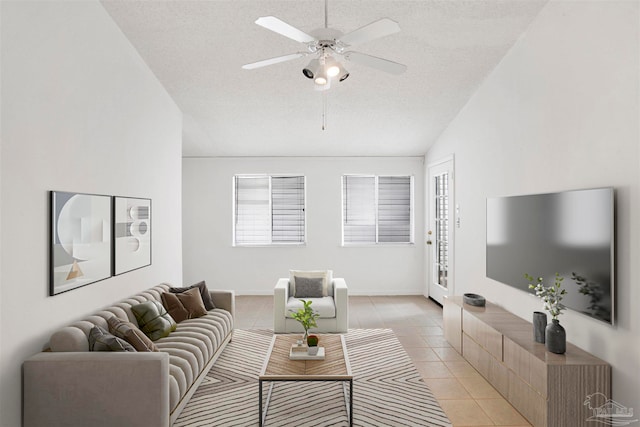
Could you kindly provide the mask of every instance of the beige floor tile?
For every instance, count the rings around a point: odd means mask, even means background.
[[[509,425],[526,425],[528,421],[504,399],[500,398],[501,399],[478,399],[477,402],[482,408],[487,415],[491,418],[494,424],[502,426]]]
[[[419,335],[420,327],[408,326],[406,327],[396,327],[392,328],[394,332],[394,334],[398,337],[409,337],[417,335]]]
[[[462,377],[458,378],[458,379],[469,393],[474,399],[497,399],[502,397],[498,391],[481,376],[477,374],[476,376]]]
[[[431,347],[437,347],[450,348],[451,346],[448,342],[444,337],[445,336],[427,336],[426,335],[425,340]]]
[[[471,426],[492,426],[493,424],[491,420],[474,400],[468,399],[470,400],[444,400],[440,401],[441,406],[451,421],[454,427]]]
[[[423,337],[435,335],[443,335],[442,328],[437,326],[403,326],[399,327],[394,327],[392,328],[396,336],[400,337],[403,336],[421,336]]]
[[[419,335],[414,335],[410,336],[397,336],[398,339],[405,349],[406,348],[418,347],[423,348],[430,347],[423,338]]]
[[[438,356],[433,349],[426,347],[405,347],[404,349],[414,363],[417,362],[421,362],[438,361],[440,360]]]
[[[463,357],[453,348],[433,348],[433,350],[438,356],[442,361],[455,361],[460,362],[465,361]]]
[[[386,316],[384,321],[385,327],[391,328],[402,327],[430,327],[439,326],[432,319],[427,318],[423,315],[410,318],[404,318],[400,313],[391,317]]]
[[[433,327],[428,327],[422,328],[422,330],[419,334],[426,336],[442,336],[443,334],[443,329],[439,326],[431,326]]]
[[[455,377],[475,377],[480,375],[468,362],[464,361],[444,361],[445,364]]]
[[[447,378],[443,379],[437,378],[429,378],[424,380],[436,398],[442,403],[441,398],[442,400],[451,399],[471,399],[471,396],[457,379]]]
[[[427,362],[415,361],[414,364],[416,368],[420,373],[423,379],[432,378],[452,378],[454,377],[447,367],[444,362],[437,361],[433,362]]]

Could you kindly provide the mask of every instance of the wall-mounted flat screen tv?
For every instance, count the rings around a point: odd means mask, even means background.
[[[530,293],[535,292],[527,287],[529,282],[523,277],[525,273],[535,277],[543,277],[545,286],[553,285],[556,272],[564,277],[563,286],[567,292],[562,302],[566,307],[605,322],[613,323],[614,295],[614,190],[610,188],[600,188],[555,193],[487,198],[486,271],[487,277]]]

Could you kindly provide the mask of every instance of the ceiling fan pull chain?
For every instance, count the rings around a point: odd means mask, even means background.
[[[323,90],[322,95],[323,106],[322,117],[322,131],[326,130],[326,125],[327,105],[327,92]]]

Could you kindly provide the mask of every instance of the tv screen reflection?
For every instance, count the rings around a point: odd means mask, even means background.
[[[545,286],[553,285],[556,272],[564,277],[563,286],[567,292],[562,301],[565,306],[574,310],[611,324],[613,319],[614,223],[614,197],[612,188],[604,188],[556,193],[492,198],[487,198],[487,242],[486,247],[487,277],[531,293],[524,275],[526,273],[536,278],[543,277]]]

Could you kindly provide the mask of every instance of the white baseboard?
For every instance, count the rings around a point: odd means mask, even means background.
[[[381,292],[349,292],[349,296],[422,296],[427,297],[420,291],[392,292],[379,291]],[[253,290],[255,291],[249,290],[245,291],[235,291],[235,296],[273,296],[273,291]]]

